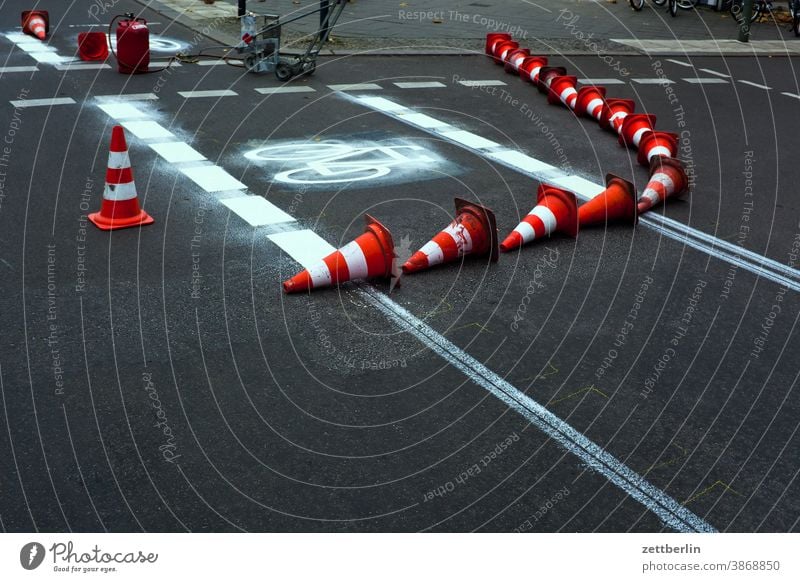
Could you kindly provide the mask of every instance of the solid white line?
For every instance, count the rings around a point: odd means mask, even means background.
[[[171,132],[156,122],[150,121],[122,121],[121,124],[124,128],[132,133],[139,139],[174,139],[175,137]]]
[[[32,99],[9,101],[14,107],[21,108],[44,106],[64,105],[69,104],[75,104],[75,101],[71,98],[66,97],[64,98],[36,99]]]
[[[728,84],[728,81],[720,78],[701,78],[685,78],[681,80],[693,84]]]
[[[674,84],[674,81],[664,78],[634,78],[631,80],[638,84],[647,85],[665,85]]]
[[[169,163],[180,163],[204,161],[207,159],[185,142],[173,142],[151,143],[148,145],[161,157]]]
[[[574,175],[569,175],[549,180],[552,184],[574,192],[577,196],[585,201],[591,200],[596,195],[605,190],[605,186],[591,181],[582,177]]]
[[[95,96],[95,99],[99,102],[105,102],[114,103],[124,101],[158,100],[158,96],[153,93],[139,93],[137,94],[102,95]]]
[[[673,59],[666,59],[666,61],[679,65],[686,67],[692,68],[695,66],[690,63]]]
[[[781,94],[787,96],[792,97],[796,99],[800,99],[800,95],[786,92],[782,92]]]
[[[469,87],[495,86],[504,86],[507,84],[505,82],[498,80],[459,80],[458,83],[464,86]]]
[[[232,211],[251,225],[255,227],[290,222],[296,222],[294,218],[261,196],[244,196],[237,198],[228,198],[220,201]]]
[[[767,86],[740,79],[738,82],[744,84],[758,88],[765,90],[770,90],[773,88],[768,86]]]
[[[238,94],[231,90],[199,90],[197,91],[179,91],[178,94],[185,98],[216,98],[230,96],[237,96]]]
[[[443,131],[438,134],[447,139],[474,149],[485,149],[497,147],[500,145],[499,144],[468,131],[462,130],[455,130],[453,131]]]
[[[104,103],[97,106],[109,116],[116,120],[131,119],[139,119],[149,117],[145,113],[128,103]]]
[[[498,161],[506,165],[520,170],[524,172],[534,173],[538,175],[555,172],[561,173],[560,169],[535,158],[514,150],[501,150],[487,153],[487,156],[493,160]]]
[[[246,190],[247,187],[221,167],[220,166],[202,166],[191,168],[181,168],[180,171],[208,193],[229,190]]]
[[[404,89],[411,89],[434,88],[443,88],[447,86],[441,82],[435,81],[428,81],[426,82],[394,82],[393,84],[399,88]]]
[[[300,93],[313,92],[317,91],[313,87],[307,86],[283,86],[279,87],[254,88],[256,92],[267,95],[274,94],[287,94]]]
[[[338,84],[328,85],[328,88],[334,91],[347,91],[370,90],[379,90],[383,89],[380,85],[372,83],[354,83],[352,84]]]
[[[701,68],[700,71],[711,74],[721,77],[726,78],[730,78],[730,75],[712,70],[711,69]]]
[[[579,78],[578,81],[580,84],[589,85],[621,85],[626,82],[616,78]]]
[[[111,69],[110,65],[103,63],[90,63],[82,64],[75,62],[77,63],[63,64],[56,64],[55,68],[60,71],[73,71],[92,70]]]
[[[447,127],[451,127],[450,124],[421,113],[409,112],[407,113],[402,112],[397,114],[405,121],[416,126],[427,129],[434,129]]]
[[[37,66],[10,66],[6,67],[0,67],[0,74],[8,73],[23,72],[35,72],[39,70]]]

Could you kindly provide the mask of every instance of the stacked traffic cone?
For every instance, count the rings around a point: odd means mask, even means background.
[[[577,83],[577,77],[573,76],[557,76],[552,79],[547,96],[548,103],[553,104],[562,103],[571,109],[575,108],[578,93],[575,87]]]
[[[655,156],[650,163],[650,179],[643,193],[638,202],[638,210],[640,214],[671,197],[680,195],[686,191],[688,186],[688,179],[683,164],[675,158],[663,156]]]
[[[541,184],[538,189],[537,196],[537,204],[531,211],[506,238],[500,245],[500,251],[507,252],[517,248],[531,241],[557,232],[561,232],[573,237],[577,236],[578,228],[578,210],[575,195],[568,191],[545,184]]]
[[[47,11],[35,10],[23,11],[21,14],[21,23],[23,33],[35,36],[41,40],[45,40],[46,36],[49,32],[49,16]]]
[[[79,56],[81,60],[90,61],[105,61],[109,54],[107,37],[105,33],[99,32],[81,32],[78,36]]]
[[[155,220],[140,208],[129,157],[123,128],[118,125],[113,127],[106,178],[106,182],[100,212],[89,214],[88,219],[102,230],[113,230],[137,226],[152,224]]]
[[[625,145],[638,147],[642,137],[647,131],[654,131],[656,120],[656,116],[649,114],[631,114],[626,116],[622,122],[619,132],[619,141],[621,145]]]
[[[549,61],[546,57],[538,56],[532,56],[534,57],[529,57],[523,60],[519,67],[519,73],[520,77],[527,81],[538,84],[538,79],[541,68],[545,67]]]
[[[485,53],[490,56],[494,56],[494,49],[497,44],[504,41],[511,41],[512,39],[511,35],[507,33],[488,33],[486,37],[485,49]]]
[[[623,221],[635,224],[638,220],[636,191],[632,183],[612,174],[606,174],[606,189],[591,200],[578,208],[579,228],[591,225],[602,224],[614,221]]]
[[[577,92],[577,97],[574,109],[577,115],[591,117],[597,120],[600,119],[604,104],[604,99],[606,92],[606,88],[599,86],[583,86]]]
[[[403,265],[403,273],[412,273],[440,264],[458,260],[465,256],[488,256],[493,263],[498,260],[498,246],[496,222],[493,212],[485,207],[457,198],[455,199],[456,217],[451,223],[418,251]]]
[[[508,52],[504,60],[504,68],[506,72],[512,73],[518,71],[520,65],[524,60],[526,58],[530,56],[530,49],[524,48],[518,48],[518,49]]]
[[[563,67],[555,67],[549,66],[540,68],[537,84],[537,87],[541,93],[548,93],[551,82],[557,77],[566,75],[566,69]]]
[[[678,148],[678,135],[674,133],[657,131],[648,131],[643,134],[639,143],[638,148],[637,161],[643,165],[648,165],[653,157],[660,155],[670,157],[676,157]]]
[[[507,41],[501,41],[494,46],[493,58],[496,64],[500,65],[504,65],[504,60],[508,53],[519,48],[519,43],[509,40]]]
[[[627,99],[607,99],[601,113],[600,119],[598,120],[599,124],[602,128],[607,129],[615,133],[619,133],[623,122],[626,116],[632,113],[635,109],[635,105],[634,101]]]
[[[289,293],[305,291],[339,284],[350,280],[394,277],[399,275],[396,266],[393,240],[390,231],[378,221],[365,213],[365,233],[338,250],[325,257],[316,264],[296,275],[283,283],[284,292]]]

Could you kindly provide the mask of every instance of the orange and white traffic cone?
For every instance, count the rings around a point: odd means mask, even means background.
[[[577,236],[578,228],[578,215],[577,202],[574,194],[565,190],[541,183],[537,192],[537,204],[531,211],[506,238],[500,245],[500,251],[508,252],[536,239],[558,232],[564,233],[572,237]]]
[[[606,88],[601,86],[583,86],[577,92],[577,97],[575,107],[575,111],[577,115],[582,116],[591,117],[599,121],[605,104],[604,99],[606,92]]]
[[[579,224],[580,228],[591,225],[602,224],[613,221],[624,221],[634,224],[638,221],[637,204],[637,197],[634,185],[630,182],[612,174],[606,174],[606,189],[584,204],[580,206],[578,210]]]
[[[402,267],[404,273],[413,273],[440,264],[458,260],[465,256],[487,256],[495,263],[498,259],[498,238],[495,218],[492,211],[480,205],[457,198],[455,199],[456,217],[451,223],[411,257]]]
[[[520,77],[527,81],[537,84],[540,70],[547,65],[548,61],[547,57],[537,56],[525,58],[520,65],[518,70]]]
[[[106,182],[100,212],[89,214],[88,219],[102,230],[111,230],[152,224],[155,220],[140,208],[123,128],[117,125],[113,127],[106,178]]]
[[[657,204],[664,202],[667,198],[683,194],[688,189],[689,181],[683,163],[673,157],[657,156],[650,161],[650,179],[637,205],[639,214],[645,212]]]
[[[651,114],[630,114],[625,117],[620,127],[619,134],[619,141],[621,145],[638,147],[642,137],[646,132],[655,130],[656,116]]]
[[[607,99],[602,109],[600,118],[598,121],[600,126],[615,133],[619,133],[623,122],[626,116],[633,113],[635,109],[635,102],[629,99],[624,99],[614,98],[612,99]]]
[[[324,258],[314,265],[292,277],[283,283],[285,293],[293,293],[337,285],[346,281],[373,278],[386,278],[398,275],[393,240],[390,231],[377,220],[365,213],[366,231],[354,240]]]
[[[549,88],[554,78],[566,75],[566,69],[563,67],[542,67],[539,72],[537,83],[537,87],[540,92],[546,94],[549,92]]]
[[[504,59],[510,52],[519,48],[519,44],[517,42],[509,40],[510,41],[503,41],[496,44],[494,48],[493,58],[496,64],[500,65],[504,65]]]
[[[80,32],[78,38],[79,56],[81,60],[88,61],[104,61],[109,57],[108,41],[105,33],[99,32]]]
[[[519,67],[524,60],[526,58],[530,56],[530,49],[526,48],[520,48],[509,52],[504,60],[504,69],[506,72],[513,73],[518,71]]]
[[[49,32],[49,16],[47,11],[35,10],[23,11],[21,14],[21,23],[23,33],[35,36],[41,40],[45,40],[46,36]]]
[[[488,33],[486,37],[485,49],[485,53],[490,56],[494,56],[494,49],[497,44],[504,41],[512,41],[512,36],[507,33]]]
[[[578,93],[576,89],[577,77],[564,75],[566,76],[558,76],[552,79],[547,96],[548,103],[553,104],[561,103],[569,108],[574,110]]]
[[[648,165],[653,157],[660,155],[670,157],[676,157],[678,148],[678,135],[674,133],[657,131],[648,131],[643,134],[639,143],[638,148],[637,161],[643,165]]]

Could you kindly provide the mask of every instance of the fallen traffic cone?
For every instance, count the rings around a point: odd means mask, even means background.
[[[566,69],[563,67],[542,67],[539,72],[539,76],[537,82],[537,87],[539,91],[546,94],[549,90],[550,85],[555,77],[566,75]]]
[[[508,41],[512,41],[512,36],[507,33],[488,33],[486,37],[485,49],[485,53],[490,56],[494,56],[494,48],[499,42]]]
[[[638,147],[643,134],[649,131],[655,131],[656,116],[651,114],[631,114],[626,116],[623,120],[619,130],[619,141],[622,146],[631,145]]]
[[[672,157],[656,156],[650,161],[650,179],[642,195],[639,199],[637,207],[640,214],[671,197],[681,195],[688,189],[688,179],[682,162]]]
[[[619,133],[622,123],[627,115],[631,114],[635,109],[635,104],[633,100],[615,98],[613,99],[607,99],[601,113],[600,119],[598,120],[599,124],[602,128],[607,129],[615,133]]]
[[[393,239],[389,230],[378,221],[365,213],[366,228],[364,233],[343,247],[327,256],[314,265],[284,282],[283,287],[286,293],[300,292],[338,284],[352,280],[381,277],[387,278],[397,273]]]
[[[140,208],[134,181],[123,128],[118,125],[113,127],[106,178],[106,182],[100,212],[89,214],[88,219],[102,230],[113,230],[130,227],[152,224],[155,220]]]
[[[575,106],[575,111],[577,115],[591,117],[599,121],[604,105],[604,99],[606,92],[606,88],[599,86],[583,86],[577,92],[577,98]]]
[[[632,183],[612,174],[606,174],[606,189],[578,208],[579,227],[600,224],[618,220],[636,224],[638,219],[637,206],[637,198],[635,188]]]
[[[21,23],[23,33],[35,36],[41,40],[45,40],[46,36],[49,32],[49,16],[47,11],[32,10],[21,12]]]
[[[404,273],[411,273],[426,269],[439,264],[455,261],[467,255],[478,256],[487,256],[495,263],[499,258],[496,222],[493,212],[487,208],[455,197],[456,218],[444,229],[412,256],[402,267]]]
[[[105,61],[108,57],[109,53],[106,34],[101,32],[80,32],[78,38],[79,56],[81,60],[88,61]]]
[[[496,44],[494,50],[494,54],[493,58],[496,64],[500,65],[504,65],[504,59],[508,53],[519,48],[519,44],[514,41],[503,41]]]
[[[537,192],[537,204],[500,245],[500,251],[507,252],[531,241],[557,232],[561,232],[573,237],[577,236],[578,228],[578,212],[576,199],[574,194],[565,190],[541,183]]]
[[[525,58],[520,65],[518,70],[520,77],[535,84],[538,83],[538,78],[541,68],[547,65],[548,60],[546,57],[538,56]]]
[[[643,165],[649,165],[651,159],[655,156],[661,155],[669,157],[676,157],[678,148],[678,135],[674,133],[657,131],[648,131],[643,134],[639,143],[638,148],[637,161]]]
[[[519,66],[524,60],[526,58],[530,56],[530,49],[524,48],[518,48],[518,49],[508,52],[504,60],[504,68],[506,72],[512,73],[518,71]]]
[[[548,103],[553,104],[561,103],[571,109],[575,108],[578,93],[575,87],[577,83],[577,77],[573,76],[557,76],[552,79],[547,96]]]

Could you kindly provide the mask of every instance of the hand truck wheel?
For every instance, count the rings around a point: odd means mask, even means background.
[[[285,82],[292,78],[293,74],[292,67],[287,63],[282,62],[276,65],[275,74],[278,80],[282,82]]]

